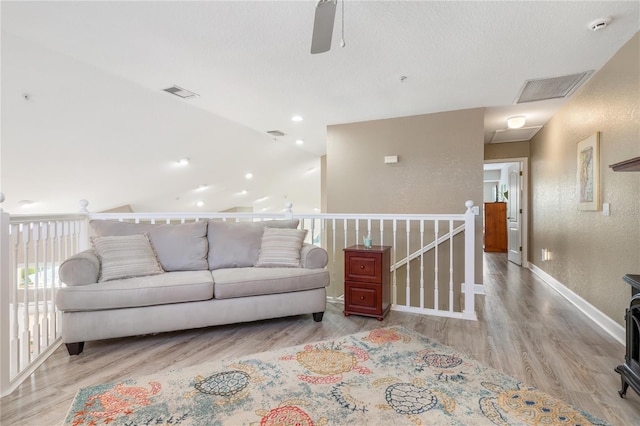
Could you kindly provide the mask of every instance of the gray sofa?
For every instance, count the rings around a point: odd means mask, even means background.
[[[94,219],[91,223],[93,248],[74,255],[60,264],[59,275],[64,285],[56,294],[56,305],[62,312],[62,338],[70,355],[80,354],[86,341],[164,332],[312,313],[316,322],[321,321],[326,305],[326,288],[329,284],[329,273],[325,268],[328,258],[325,249],[305,243],[299,238],[305,231],[297,230],[298,220],[282,220],[232,223],[215,220],[207,220],[183,224],[139,224]],[[285,244],[288,252],[281,250]]]

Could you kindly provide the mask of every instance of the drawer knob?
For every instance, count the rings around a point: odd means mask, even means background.
[[[360,269],[364,269],[364,265],[360,265]]]
[[[364,296],[362,296],[361,295],[360,300],[364,300]]]

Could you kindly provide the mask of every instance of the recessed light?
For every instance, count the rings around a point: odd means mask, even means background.
[[[29,207],[35,204],[35,201],[29,200],[22,200],[18,202],[18,204],[19,206],[24,208],[25,207]]]
[[[245,178],[247,179],[251,179],[253,178],[253,174],[249,172],[245,174]]]
[[[299,122],[303,121],[303,120],[302,116],[298,115],[293,115],[295,116],[292,116],[291,120],[295,122]]]
[[[189,158],[183,158],[179,160],[178,159],[177,164],[181,166],[185,166],[189,164],[190,161]]]
[[[302,145],[304,144],[304,140],[300,139],[297,139],[296,142],[297,145]]]
[[[198,201],[194,204],[198,207],[202,207],[204,206],[204,202],[201,200]]]
[[[197,186],[196,190],[198,191],[202,191],[208,188],[208,185],[204,184],[201,184]]]
[[[523,127],[525,124],[526,120],[524,116],[516,116],[508,119],[507,120],[507,127],[511,129],[517,129]]]
[[[249,192],[247,190],[243,190],[238,193],[241,195],[245,195]]]
[[[265,201],[269,199],[269,197],[267,196],[260,198],[254,201],[254,203],[260,203]]]

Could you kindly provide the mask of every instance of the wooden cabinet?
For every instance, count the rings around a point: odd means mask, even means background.
[[[345,270],[344,291],[344,300],[345,304],[344,315],[354,314],[373,317],[382,320],[391,307],[390,298],[391,287],[390,268],[390,246],[373,246],[368,249],[361,245],[356,245],[344,249]]]
[[[504,202],[484,203],[485,224],[484,233],[484,252],[507,252],[507,230],[506,203]]]

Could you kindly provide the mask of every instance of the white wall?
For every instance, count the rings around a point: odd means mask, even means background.
[[[78,199],[90,200],[90,210],[98,211],[129,204],[137,211],[196,211],[195,199],[205,199],[205,210],[214,211],[249,205],[259,210],[270,205],[272,213],[282,209],[287,198],[299,213],[320,207],[320,158],[305,151],[277,143],[269,136],[210,113],[161,90],[153,91],[3,31],[1,52],[2,58],[0,190],[7,196],[3,209],[13,213],[73,212],[79,210]],[[173,167],[173,162],[183,157],[191,157],[191,166],[181,169]],[[27,199],[39,202],[32,210],[19,209],[18,201]],[[198,194],[193,190],[200,184],[212,185],[208,190]],[[250,183],[243,177],[248,170],[254,173],[254,179]],[[268,195],[270,200],[257,204],[252,202]],[[244,197],[236,193],[246,188],[250,193]]]

